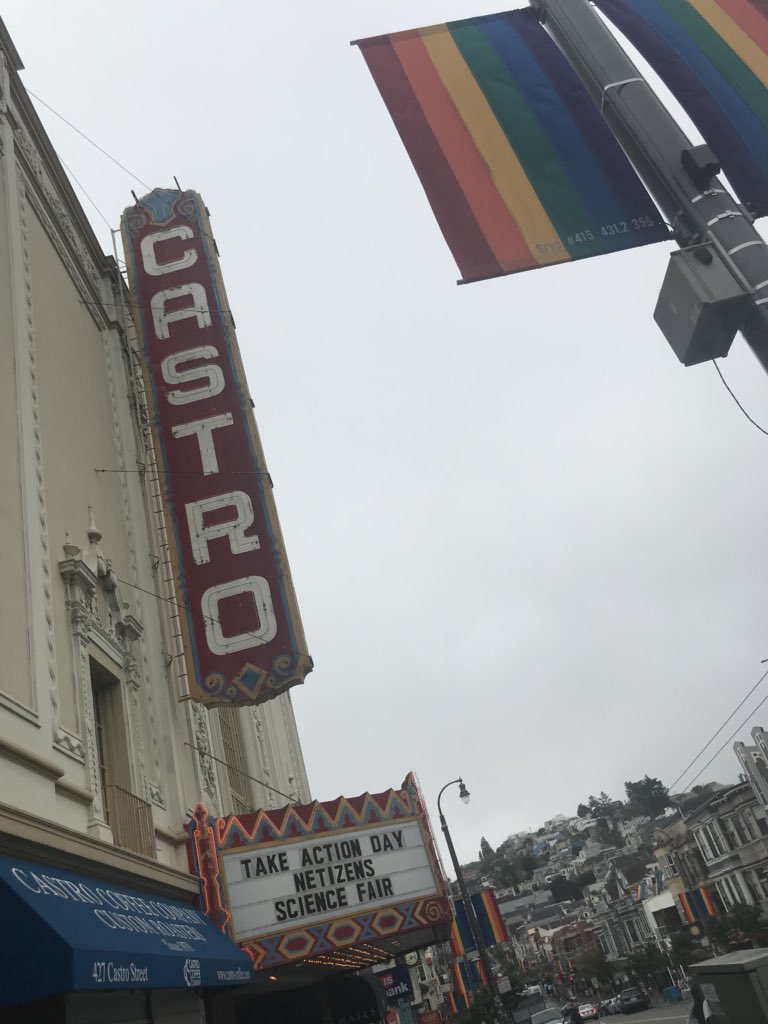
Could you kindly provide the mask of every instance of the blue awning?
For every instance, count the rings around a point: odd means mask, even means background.
[[[223,987],[251,982],[254,976],[248,956],[214,926],[208,918],[187,904],[124,888],[57,868],[0,856],[0,1006],[26,1002],[61,993],[92,990]]]

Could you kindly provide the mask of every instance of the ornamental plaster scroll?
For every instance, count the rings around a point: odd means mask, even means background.
[[[58,723],[59,700],[54,625],[51,566],[41,437],[42,433],[40,417],[39,391],[32,296],[32,278],[26,191],[20,178],[17,187],[20,252],[22,265],[24,294],[18,298],[24,303],[26,352],[26,393],[17,395],[18,404],[25,403],[31,416],[30,437],[22,438],[22,443],[30,442],[33,477],[34,497],[29,493],[34,510],[25,526],[29,532],[36,531],[42,587],[42,611],[44,616],[45,644],[49,691],[54,723]],[[53,739],[64,751],[77,757],[80,753],[71,736],[55,724]]]
[[[257,706],[252,706],[250,710],[256,733],[261,765],[261,770],[265,784],[264,788],[266,795],[266,799],[269,809],[274,809],[276,805],[275,795],[272,788],[272,767],[271,746],[262,715],[262,710]]]
[[[4,115],[7,113],[8,101],[10,94],[10,83],[7,58],[3,52],[0,52],[0,115]],[[2,143],[0,140],[0,152],[2,149]]]
[[[118,467],[125,468],[132,462],[125,448],[134,440],[130,409],[124,408],[126,387],[131,388],[132,378],[129,361],[126,365],[120,346],[120,337],[115,330],[102,331],[109,398],[113,422],[113,438]],[[147,732],[150,739],[153,777],[158,780],[162,775],[158,737],[161,732],[157,720],[157,712],[151,686],[146,686],[140,703],[137,692],[133,693],[132,702],[138,751],[142,765],[146,764],[141,723],[142,716],[146,717],[148,727]],[[118,475],[122,503],[124,530],[131,580],[139,582],[139,570],[134,522],[136,515],[132,506],[128,474],[121,471]],[[146,645],[142,644],[140,648],[141,666],[132,667],[131,676],[137,678],[152,679],[152,673],[149,665]],[[165,807],[161,784],[155,783],[153,789],[145,778],[146,795],[154,792],[153,801]],[[132,454],[134,466],[139,455],[134,450]],[[141,604],[142,594],[136,591],[137,602]],[[140,504],[143,499],[139,498],[134,504]],[[129,674],[126,669],[126,681]]]
[[[161,786],[156,782],[152,780],[147,780],[146,784],[150,801],[161,808],[166,809],[167,805],[165,799]]]
[[[301,802],[309,798],[303,756],[300,746],[294,711],[293,710],[290,692],[287,691],[279,697],[293,775],[291,776],[293,787],[290,792],[295,792],[297,801]]]
[[[89,509],[90,519],[88,532],[89,550],[85,551],[67,541],[64,546],[65,559],[59,562],[59,570],[65,584],[66,606],[69,616],[73,660],[75,705],[83,714],[78,716],[79,759],[87,763],[91,791],[94,797],[93,813],[97,822],[103,823],[103,804],[100,793],[98,754],[90,680],[89,647],[94,645],[122,668],[123,681],[129,728],[128,742],[134,786],[144,799],[149,791],[145,775],[140,710],[142,683],[140,664],[133,652],[133,644],[141,638],[143,629],[122,600],[117,579],[99,545],[102,535],[95,525],[93,511]],[[55,710],[54,727],[57,735],[73,736],[61,728],[57,706]]]
[[[188,705],[190,709],[196,755],[199,772],[199,776],[205,795],[212,806],[220,807],[221,805],[213,760],[211,754],[211,737],[207,714],[199,704],[189,701]]]

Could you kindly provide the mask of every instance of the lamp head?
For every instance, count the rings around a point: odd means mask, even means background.
[[[459,783],[460,787],[459,792],[460,799],[466,804],[468,804],[470,799],[470,794],[463,782],[463,780],[459,779]]]

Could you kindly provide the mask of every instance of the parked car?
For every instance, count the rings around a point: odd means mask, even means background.
[[[636,1011],[647,1010],[650,1006],[650,1002],[648,997],[643,990],[638,987],[631,987],[622,991],[619,998],[619,1005],[621,1013],[626,1015]]]
[[[599,1008],[603,1015],[615,1015],[620,1013],[619,998],[617,995],[608,999],[602,1001]]]
[[[534,1013],[531,1017],[530,1024],[562,1024],[563,1018],[559,1010],[554,1008],[550,1008]]]
[[[580,1004],[578,1008],[580,1017],[582,1021],[592,1021],[599,1020],[600,1015],[597,1006],[591,1003]]]

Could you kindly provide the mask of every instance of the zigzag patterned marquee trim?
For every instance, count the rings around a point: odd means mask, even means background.
[[[294,805],[272,810],[260,810],[247,815],[222,818],[216,820],[218,847],[223,850],[243,845],[259,845],[304,837],[312,835],[415,817],[417,813],[413,802],[406,791],[389,790],[381,794],[365,794],[355,798],[340,797],[333,801],[322,803],[317,801],[303,805]]]
[[[411,902],[406,902],[386,907],[378,911],[340,919],[310,928],[296,930],[240,945],[251,958],[255,970],[272,968],[306,959],[312,956],[332,953],[364,942],[373,943],[405,932],[436,926],[450,922],[452,910],[446,897],[438,896]]]
[[[411,772],[400,789],[302,805],[293,805],[271,810],[262,809],[246,815],[217,818],[209,816],[204,804],[197,804],[192,822],[188,823],[190,870],[200,878],[203,910],[225,931],[234,937],[220,857],[238,850],[248,850],[251,854],[268,851],[276,845],[332,835],[343,837],[345,831],[363,829],[394,822],[404,825],[410,822],[418,823],[435,885],[435,893],[413,899],[401,900],[365,911],[360,908],[346,916],[249,939],[240,944],[252,959],[256,971],[299,962],[313,956],[326,955],[362,943],[374,943],[406,932],[443,926],[447,929],[452,921],[452,910],[422,797],[415,777]]]

